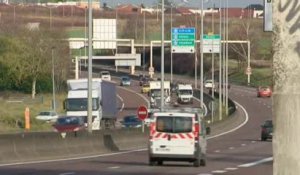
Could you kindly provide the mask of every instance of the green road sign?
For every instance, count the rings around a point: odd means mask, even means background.
[[[203,35],[203,53],[220,53],[221,37],[220,35]]]
[[[188,34],[190,35],[185,34],[187,35],[182,34],[178,34],[178,35],[173,34],[172,37],[173,40],[195,40],[195,35],[191,34],[193,35]]]
[[[172,41],[172,45],[183,46],[194,46],[195,44],[194,40],[192,41]]]
[[[216,39],[220,40],[221,39],[220,35],[203,35],[203,39]]]
[[[195,28],[172,28],[172,43],[171,41],[172,47],[172,53],[194,53],[195,51],[195,30],[196,32]]]

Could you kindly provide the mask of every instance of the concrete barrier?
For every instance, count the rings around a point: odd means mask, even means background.
[[[90,155],[114,152],[138,148],[143,148],[147,145],[148,132],[142,133],[140,129],[124,129],[120,130],[104,130],[96,131],[91,134],[87,132],[79,132],[75,135],[74,133],[67,133],[65,139],[58,133],[24,133],[14,134],[0,135],[0,163],[10,163],[31,161],[52,159]]]

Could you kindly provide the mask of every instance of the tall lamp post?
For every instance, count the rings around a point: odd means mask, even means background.
[[[145,60],[145,29],[146,25],[145,20],[145,12],[143,9],[143,22],[144,20],[143,25],[143,73],[145,70],[145,65],[146,67]]]
[[[92,0],[88,0],[88,11],[89,13],[88,18],[89,16],[88,23],[88,118],[88,132],[91,133],[92,133]]]
[[[164,0],[162,0],[161,10],[162,12],[161,30],[161,109],[159,110],[163,111],[164,109]]]
[[[200,105],[202,109],[203,107],[203,88],[204,90],[203,85],[203,59],[204,55],[203,57],[203,32],[204,34],[203,29],[204,31],[203,22],[204,18],[203,7],[203,0],[201,0],[201,39],[200,43],[201,41],[200,46],[201,52],[200,67],[201,70],[200,75],[200,89],[201,93],[200,94],[200,98],[201,103]]]
[[[52,66],[52,87],[53,93],[52,102],[53,100],[52,104],[52,108],[55,113],[56,111],[56,106],[55,91],[55,84],[54,69],[54,47],[52,47],[51,50]]]

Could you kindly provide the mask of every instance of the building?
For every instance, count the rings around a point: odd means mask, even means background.
[[[88,6],[88,0],[81,0],[75,4],[81,8],[87,8]],[[92,8],[95,9],[100,9],[101,7],[101,5],[100,0],[93,0],[92,3]]]

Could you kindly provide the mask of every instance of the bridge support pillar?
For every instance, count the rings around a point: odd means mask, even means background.
[[[135,66],[130,66],[130,74],[133,75],[135,74]]]

